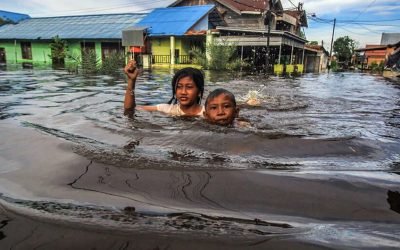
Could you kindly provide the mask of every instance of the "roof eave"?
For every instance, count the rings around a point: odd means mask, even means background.
[[[241,11],[241,14],[245,14],[256,15],[260,15],[263,13],[260,11]]]

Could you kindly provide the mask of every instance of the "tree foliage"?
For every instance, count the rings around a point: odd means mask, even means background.
[[[123,52],[112,52],[106,57],[101,60],[97,55],[95,50],[83,50],[82,54],[77,53],[69,54],[68,57],[69,61],[67,64],[67,70],[71,73],[87,75],[103,74],[108,75],[115,75],[120,74],[121,69],[125,64],[125,56]]]
[[[54,64],[63,64],[64,62],[64,60],[67,54],[68,49],[67,42],[63,40],[60,39],[59,36],[54,36],[53,39],[52,43],[50,43],[51,53],[49,56],[52,60]]]
[[[198,64],[207,69],[218,70],[223,70],[227,69],[229,70],[233,70],[237,69],[241,67],[245,67],[248,65],[242,61],[238,57],[236,52],[237,48],[235,44],[231,44],[224,40],[220,42],[215,42],[217,41],[213,40],[207,43],[207,49],[196,47],[192,47],[192,53],[194,56],[194,63]]]
[[[338,58],[339,62],[347,62],[351,61],[351,58],[358,43],[354,40],[347,36],[346,36],[336,39],[333,45],[333,50]]]

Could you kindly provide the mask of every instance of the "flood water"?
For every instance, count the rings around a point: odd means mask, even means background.
[[[322,248],[345,249],[352,248],[395,249],[400,246],[400,84],[378,76],[360,73],[305,74],[299,77],[269,77],[254,75],[206,72],[205,98],[214,88],[226,88],[235,94],[240,105],[240,116],[250,121],[251,126],[244,128],[226,128],[207,124],[202,119],[174,118],[155,112],[137,111],[133,120],[123,116],[123,101],[125,82],[124,76],[76,76],[63,70],[0,70],[0,246],[19,249],[53,249],[61,244],[64,248],[133,249],[223,249],[279,249],[284,248],[317,249]],[[168,70],[143,71],[136,85],[138,105],[165,103],[170,99],[172,71]],[[250,91],[257,91],[261,104],[257,106],[246,105],[243,100]]]

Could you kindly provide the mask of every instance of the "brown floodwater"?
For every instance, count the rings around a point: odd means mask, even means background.
[[[400,84],[381,77],[357,72],[321,74],[307,74],[297,77],[275,77],[238,73],[206,72],[205,96],[215,88],[226,88],[234,93],[240,104],[240,116],[248,120],[252,126],[244,128],[226,128],[207,124],[203,120],[171,117],[155,112],[137,111],[133,120],[123,116],[123,100],[125,81],[123,76],[85,76],[69,74],[65,71],[44,69],[3,69],[0,74],[0,247],[6,249],[88,249],[205,249],[282,249],[286,248],[315,249],[325,248],[342,249],[354,248],[395,249],[399,247],[400,196]],[[170,99],[172,70],[143,71],[137,83],[137,101],[139,105],[165,103]],[[261,102],[260,106],[249,106],[243,103],[249,94],[256,95]]]

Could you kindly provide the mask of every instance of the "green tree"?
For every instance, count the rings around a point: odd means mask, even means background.
[[[242,67],[247,67],[246,62],[241,61],[236,52],[237,48],[235,44],[231,44],[225,40],[218,42],[214,39],[207,43],[207,49],[198,47],[193,47],[191,51],[194,57],[193,63],[198,64],[207,69],[218,70],[226,70],[224,69],[233,70],[238,69]]]
[[[355,49],[358,44],[359,43],[347,36],[346,36],[336,39],[333,45],[333,50],[338,58],[339,62],[346,62],[346,63],[350,62]]]
[[[49,45],[51,49],[51,55],[48,56],[52,59],[53,64],[58,65],[62,65],[64,64],[64,60],[67,54],[68,49],[67,42],[63,40],[60,39],[57,34],[57,36],[53,37],[53,42]]]
[[[311,41],[307,44],[312,45],[318,45],[318,41]]]

